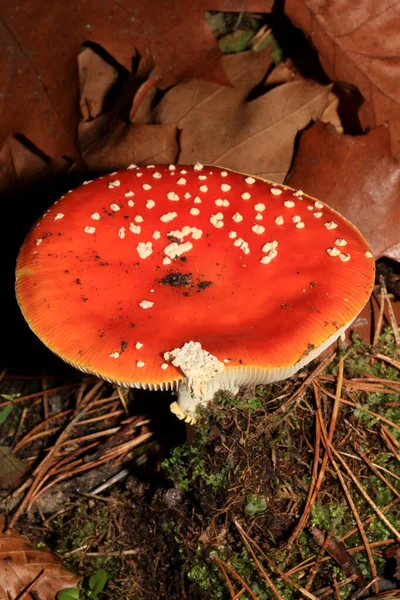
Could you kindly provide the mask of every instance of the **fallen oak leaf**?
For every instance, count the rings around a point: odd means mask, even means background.
[[[5,490],[10,490],[16,487],[21,482],[24,477],[31,469],[31,465],[27,462],[15,456],[12,452],[11,448],[6,446],[0,446],[0,489]]]
[[[80,109],[84,120],[91,120],[101,114],[106,110],[105,103],[107,96],[113,87],[118,76],[118,71],[98,54],[90,48],[85,48],[78,56],[79,86],[80,92]]]
[[[389,126],[392,152],[396,159],[400,159],[400,90],[398,84],[400,77],[400,38],[398,34],[400,26],[400,7],[397,1],[390,0],[354,2],[347,0],[339,0],[327,3],[320,0],[285,0],[285,12],[295,25],[306,32],[318,52],[321,63],[329,78],[335,81],[343,81],[355,85],[361,92],[365,100],[359,112],[360,119],[364,128],[370,128],[387,122]]]
[[[203,0],[177,0],[167,3],[160,0],[122,0],[118,3],[108,0],[98,3],[88,3],[84,0],[48,4],[32,0],[22,0],[18,3],[8,2],[3,7],[0,29],[0,54],[3,58],[0,62],[0,148],[11,134],[21,133],[51,159],[63,154],[78,161],[80,157],[76,143],[76,128],[79,117],[77,102],[77,57],[83,44],[89,42],[99,44],[121,65],[130,72],[133,58],[140,54],[150,53],[154,61],[154,68],[151,74],[162,89],[190,76],[207,77],[212,80],[227,81],[220,63],[221,51],[205,19],[205,12],[211,8],[226,10],[225,0],[214,0],[212,7]],[[237,0],[228,7],[235,11],[267,11],[272,9],[273,0]]]
[[[317,123],[302,133],[293,168],[285,182],[290,186],[306,190],[310,194],[321,199],[346,217],[360,230],[371,246],[376,258],[384,255],[400,261],[400,165],[393,157],[390,150],[390,135],[387,127],[383,126],[374,129],[362,136],[341,135],[330,125]]]
[[[271,64],[269,48],[257,54],[251,51],[237,55],[230,55],[223,58],[223,65],[232,87],[227,87],[201,80],[192,80],[178,85],[168,91],[154,111],[154,120],[159,123],[176,123],[181,130],[179,164],[186,164],[198,162],[211,165],[215,164],[238,171],[252,174],[280,182],[284,179],[291,163],[295,138],[298,132],[323,114],[327,106],[330,88],[307,80],[299,80],[278,86],[267,93],[251,101],[246,100],[249,93],[264,78]]]
[[[53,600],[60,590],[77,586],[80,578],[65,569],[60,559],[47,550],[38,550],[12,529],[4,533],[5,519],[0,516],[0,600],[7,600],[18,597],[19,600],[30,600],[32,597],[31,593],[20,595],[34,581],[28,592],[34,592],[42,600]]]
[[[93,172],[118,170],[127,167],[133,163],[147,164],[151,163],[158,164],[174,163],[178,154],[177,129],[174,124],[166,125],[146,125],[130,123],[126,123],[119,119],[109,123],[107,115],[103,115],[91,122],[81,122],[79,126],[79,135],[82,146],[82,152],[87,168]]]
[[[354,583],[359,586],[363,585],[364,577],[359,566],[354,559],[349,553],[343,543],[336,540],[335,538],[331,537],[325,545],[325,535],[323,531],[313,526],[310,531],[315,542],[319,547],[324,547],[327,552],[340,566],[344,574],[348,577],[353,575],[355,576]]]
[[[66,171],[70,164],[65,158],[60,157],[56,160],[49,159],[30,145],[26,140],[20,139],[11,135],[0,150],[0,192],[4,192],[16,188],[23,186],[27,187],[32,183],[47,179],[55,175]]]

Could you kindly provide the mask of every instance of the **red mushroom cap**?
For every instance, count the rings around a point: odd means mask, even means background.
[[[235,376],[235,385],[284,379],[306,364],[347,328],[368,300],[374,280],[374,259],[366,242],[355,227],[331,208],[299,191],[232,171],[198,165],[134,167],[85,183],[56,202],[35,225],[22,246],[17,263],[17,300],[30,327],[51,350],[79,369],[128,386],[150,388],[175,389],[184,376],[184,370],[168,361],[163,355],[194,341],[224,364],[224,373]]]

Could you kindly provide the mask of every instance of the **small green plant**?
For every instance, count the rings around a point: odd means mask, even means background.
[[[258,495],[258,494],[253,493],[248,495],[246,499],[245,512],[248,516],[254,516],[262,513],[266,510],[267,506],[267,499]]]
[[[6,400],[8,400],[10,403],[6,406],[0,411],[0,427],[5,422],[12,410],[14,405],[13,403],[15,398],[19,396],[21,394],[12,395],[4,394],[0,394],[0,396]]]
[[[57,600],[92,600],[98,598],[101,593],[104,589],[108,580],[108,574],[103,570],[95,571],[80,590],[76,588],[67,588],[61,591],[57,595]]]

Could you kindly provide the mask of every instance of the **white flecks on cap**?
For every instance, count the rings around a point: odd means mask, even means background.
[[[219,198],[215,200],[216,207],[217,206],[224,207],[228,207],[230,204],[228,200],[227,199],[223,199]]]
[[[266,252],[265,253],[272,251],[270,250],[276,250],[278,246],[278,241],[274,240],[270,242],[267,242],[262,248],[262,252]]]
[[[326,250],[329,256],[334,257],[338,256],[341,254],[339,249],[336,247],[332,247],[334,248],[329,248]]]
[[[193,216],[198,216],[200,214],[200,210],[199,209],[194,207],[190,209],[190,214]]]
[[[199,188],[200,192],[205,193],[208,191],[208,187],[205,185],[201,185]]]
[[[260,263],[264,264],[268,264],[277,256],[278,252],[275,250],[271,250],[267,255],[261,258]]]
[[[139,360],[136,362],[136,366],[139,368],[143,368],[145,365],[145,363],[143,361]]]
[[[90,234],[94,234],[96,230],[96,228],[92,226],[87,226],[84,228],[84,232]]]
[[[181,229],[183,230],[173,230],[169,231],[167,235],[168,237],[172,237],[180,240],[190,233],[190,227],[185,227]],[[189,228],[189,232],[188,230]]]
[[[162,178],[161,172],[160,174],[157,170],[156,173],[155,171],[152,175],[153,178],[158,179]]]
[[[93,180],[88,180],[86,181],[85,182],[84,180],[83,185],[88,185],[88,184],[93,182]]]
[[[324,223],[324,226],[329,230],[331,230],[337,228],[338,225],[335,222],[332,221]]]
[[[245,180],[246,183],[252,185],[250,184],[254,184],[256,180],[252,177],[248,176],[250,177],[246,177]]]
[[[180,348],[176,348],[163,354],[166,362],[172,362],[173,366],[180,368],[188,383],[190,393],[193,398],[200,399],[203,387],[225,368],[224,363],[215,356],[204,350],[199,342],[189,341]]]
[[[198,178],[200,180],[207,180],[207,176],[205,175],[199,175]]]
[[[249,192],[245,192],[241,194],[241,198],[244,200],[249,200],[251,198],[251,194]]]
[[[167,198],[172,201],[179,201],[179,197],[176,193],[171,191],[167,193]]]
[[[228,233],[228,237],[231,239],[235,239],[237,236],[237,232],[233,231],[231,231]]]
[[[265,231],[265,227],[261,225],[257,224],[253,226],[252,229],[253,232],[260,235],[264,233]]]
[[[186,199],[190,199],[191,198],[191,194],[188,192],[187,191],[184,195],[185,200]]]
[[[229,184],[223,183],[220,187],[223,192],[227,192],[231,190],[231,186]]]
[[[134,192],[133,191],[129,191],[125,193],[124,196],[128,198],[131,197],[135,196],[134,195]]]
[[[197,196],[196,196],[193,201],[197,204],[202,203],[201,199]]]
[[[298,190],[294,192],[293,195],[297,197],[299,197],[303,196],[304,192],[302,190]]]
[[[215,227],[217,228],[221,228],[224,226],[223,217],[223,213],[220,212],[212,215],[211,215],[210,219],[210,223]]]
[[[287,201],[283,201],[285,202],[283,203],[285,207],[289,208],[293,208],[295,206],[295,202],[291,200],[285,200]]]
[[[160,367],[162,370],[166,370],[168,367],[169,366],[168,363],[162,363],[160,366]]]
[[[139,350],[140,349],[143,347],[143,343],[139,342],[136,342],[135,347],[135,348]]]
[[[365,254],[366,257],[369,258],[373,258],[373,255],[370,251],[366,251]]]
[[[146,300],[144,300],[140,302],[139,305],[141,308],[146,309],[152,308],[154,306],[154,302]]]
[[[257,213],[255,216],[255,219],[258,220],[263,220],[263,215],[261,213]]]
[[[153,246],[152,242],[139,242],[137,245],[136,249],[141,259],[145,259],[150,256],[153,252]]]
[[[229,174],[225,171],[221,171],[220,173],[221,177],[227,177],[228,175]]]
[[[322,209],[324,207],[323,203],[319,201],[315,201],[314,204],[315,207],[319,209]]]
[[[38,246],[42,243],[43,239],[41,238],[37,238],[35,242],[36,246]]]
[[[188,241],[183,244],[179,244],[175,242],[174,242],[170,244],[164,249],[164,253],[171,259],[175,258],[180,256],[186,252],[190,251],[193,247],[192,243]]]
[[[305,228],[305,225],[303,221],[300,221],[296,223],[295,226],[297,229],[301,229]]]
[[[301,221],[301,217],[298,215],[296,215],[292,217],[292,221],[295,223],[297,223]]]
[[[172,263],[172,260],[168,257],[164,257],[162,262],[163,262],[164,265],[167,265]]]
[[[178,216],[176,212],[170,212],[162,215],[160,218],[161,221],[166,223],[171,221],[177,217]]]
[[[150,199],[146,201],[146,207],[147,209],[151,209],[154,208],[155,204],[156,204],[154,200]]]
[[[176,167],[175,165],[171,164],[170,164],[168,168],[169,168],[170,171],[175,171]]]
[[[178,179],[177,182],[178,185],[186,185],[187,182],[185,178],[182,177]]]
[[[140,223],[144,221],[143,217],[141,215],[137,215],[134,217],[134,221],[137,223]]]
[[[135,169],[137,168],[137,165],[136,164],[132,164],[127,167],[128,170]]]
[[[129,207],[133,207],[134,205],[134,201],[130,199],[127,203]]]
[[[254,205],[254,209],[259,212],[263,212],[266,208],[266,205],[263,203],[258,203]]]
[[[142,185],[142,188],[146,191],[150,191],[148,190],[152,189],[152,186],[149,184],[146,183]]]
[[[142,177],[143,175],[143,173],[139,171],[136,173],[137,178],[138,177]]]
[[[196,163],[193,168],[194,168],[195,171],[201,171],[203,169],[203,165],[201,163],[197,162]]]
[[[183,169],[179,172],[182,174],[187,174],[187,170]]]
[[[118,204],[114,203],[110,204],[110,209],[115,212],[119,211],[121,208]]]
[[[64,218],[65,215],[63,213],[59,212],[55,215],[54,220],[59,220],[63,218]]]
[[[241,238],[237,238],[233,243],[234,246],[238,247],[242,250],[244,254],[248,254],[250,253],[250,249],[249,248],[248,243]]]
[[[192,232],[192,238],[195,239],[201,239],[203,232],[202,230],[195,227],[193,227],[191,228]]]
[[[151,164],[150,164],[146,166],[147,169],[151,169],[155,168],[155,165]]]
[[[232,220],[237,223],[243,221],[243,216],[239,213],[237,212],[233,215]]]
[[[279,216],[275,218],[275,223],[278,225],[283,225],[284,223],[284,221],[283,216]]]
[[[274,195],[278,196],[282,194],[282,190],[279,188],[270,188],[270,193]]]
[[[120,356],[120,352],[113,352],[109,354],[109,357],[114,359],[118,359]]]
[[[335,243],[335,245],[342,247],[347,245],[347,241],[345,239],[341,238],[337,238],[334,243]]]
[[[131,222],[129,226],[129,230],[133,233],[136,234],[140,234],[141,232],[141,226],[137,225],[136,224]]]
[[[313,217],[316,218],[321,218],[323,214],[322,212],[315,212],[314,214],[313,212]]]
[[[159,239],[161,238],[161,234],[159,230],[158,232],[157,230],[153,232],[153,236],[151,236],[155,239]]]
[[[307,205],[307,210],[312,211],[314,210],[314,206],[312,205]]]
[[[341,261],[345,262],[349,261],[351,257],[350,254],[342,253],[340,253],[339,257]]]
[[[119,232],[118,230],[118,235],[120,239],[124,239],[125,237],[126,228],[124,227],[120,227]]]
[[[115,188],[120,186],[120,181],[118,180],[115,180],[108,182],[108,187],[111,189]]]

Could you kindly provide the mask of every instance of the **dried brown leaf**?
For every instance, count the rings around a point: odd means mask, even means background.
[[[177,85],[166,94],[155,111],[155,120],[160,123],[176,123],[181,131],[179,164],[199,162],[206,164],[216,164],[239,171],[249,173],[279,181],[284,179],[291,162],[296,134],[313,120],[318,119],[327,107],[330,88],[307,80],[294,81],[277,87],[254,100],[246,101],[248,94],[264,77],[271,64],[268,50],[261,53],[249,52],[225,57],[222,62],[232,87],[226,87],[201,80],[193,80]]]
[[[325,549],[328,553],[340,566],[343,572],[347,577],[350,576],[355,575],[356,577],[355,581],[356,585],[360,586],[364,583],[364,578],[360,568],[357,564],[354,559],[349,553],[343,543],[331,537],[326,544]],[[310,528],[310,531],[316,544],[322,548],[325,544],[325,535],[323,531],[317,528]]]
[[[53,158],[64,155],[77,159],[79,155],[76,143],[76,130],[79,114],[77,99],[77,57],[83,44],[89,42],[100,45],[118,62],[130,72],[132,67],[132,60],[138,53],[151,56],[154,66],[152,74],[163,89],[191,76],[206,77],[215,81],[226,81],[220,62],[221,55],[216,41],[204,17],[207,10],[270,11],[274,0],[236,0],[228,4],[223,0],[214,0],[211,4],[202,0],[175,0],[171,3],[160,0],[106,0],[88,3],[84,1],[48,3],[35,0],[3,3],[0,35],[0,148],[11,134],[22,133],[44,153]]]
[[[376,258],[383,255],[395,258],[400,255],[400,165],[392,156],[390,149],[390,138],[388,128],[384,126],[371,130],[368,134],[356,137],[338,134],[332,126],[317,123],[302,134],[294,166],[287,180],[288,185],[299,188],[321,199],[341,213],[357,226],[371,245]]]
[[[0,446],[0,489],[5,490],[9,490],[14,488],[21,482],[24,477],[31,469],[31,465],[27,462],[18,458],[11,452],[11,448],[6,446]]]
[[[321,0],[285,0],[285,12],[294,24],[304,30],[310,37],[319,54],[323,68],[332,80],[348,82],[358,87],[366,101],[359,112],[362,125],[366,128],[388,123],[390,132],[391,148],[394,156],[400,160],[400,89],[398,83],[400,76],[400,7],[398,0],[364,0],[360,3],[349,0],[337,0],[333,2],[325,2]]]
[[[57,173],[65,171],[69,165],[68,161],[61,157],[57,160],[48,160],[39,153],[29,148],[28,145],[13,136],[9,138],[0,150],[0,191],[3,192],[18,186],[21,181],[27,186],[32,182],[36,182],[48,178]]]
[[[14,530],[3,533],[5,523],[4,518],[0,516],[0,600],[9,600],[16,597],[20,600],[31,600],[32,596],[30,593],[19,595],[36,578],[38,578],[30,591],[36,593],[40,600],[53,600],[58,592],[63,589],[76,586],[80,578],[72,574],[64,568],[60,559],[47,550],[38,550]]]
[[[290,82],[296,79],[304,79],[296,68],[291,60],[287,58],[287,60],[279,63],[268,75],[265,81],[265,85],[271,86],[275,86]]]
[[[128,167],[132,163],[157,163],[162,164],[175,162],[178,153],[177,134],[177,129],[174,124],[166,125],[145,125],[126,123],[118,119],[110,125],[105,118],[100,117],[90,123],[82,122],[79,127],[84,159],[90,171],[110,171]]]
[[[86,48],[78,55],[79,84],[80,94],[80,108],[83,119],[88,120],[95,118],[103,112],[105,98],[115,83],[115,78],[117,73],[114,67],[109,64],[100,56],[90,48]]]

